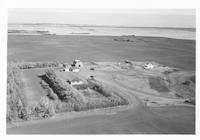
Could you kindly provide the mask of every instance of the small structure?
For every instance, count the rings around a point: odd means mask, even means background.
[[[69,68],[64,68],[64,70],[63,68],[64,72],[69,72],[70,71]]]
[[[66,64],[62,63],[61,62],[62,66],[62,67],[66,68],[68,66]]]
[[[144,66],[144,69],[153,69],[154,67],[154,65],[150,63],[146,63]]]
[[[94,70],[96,69],[92,67],[91,69],[90,67],[90,70]]]
[[[94,76],[90,76],[90,80],[94,80]]]
[[[62,66],[63,64],[63,69],[59,70],[62,72],[62,71],[67,72],[78,72],[81,70],[79,68],[83,67],[83,63],[79,60],[74,60],[72,64],[69,66],[68,66],[63,63]]]
[[[71,67],[70,66],[69,71],[74,72],[79,72],[80,70],[80,69],[75,67]]]
[[[79,85],[83,84],[83,81],[79,80],[67,80],[67,82],[71,85]]]
[[[81,70],[78,68],[74,67],[66,68],[68,67],[61,69],[60,68],[60,72],[79,72]]]
[[[68,67],[65,65],[64,64],[62,69],[60,69],[60,72],[69,72],[70,71],[70,67]]]
[[[78,68],[83,67],[83,64],[80,60],[76,59],[76,61],[75,59],[71,65],[73,67],[77,67]]]
[[[130,64],[131,64],[131,61],[127,60],[126,60],[123,62]]]

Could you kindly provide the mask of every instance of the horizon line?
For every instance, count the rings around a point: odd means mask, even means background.
[[[22,24],[20,25],[27,24],[31,24],[29,25],[34,24],[42,24],[40,25],[45,24],[64,25],[71,25],[91,27],[109,27],[124,28],[172,28],[187,29],[196,29],[196,25],[195,27],[179,27],[171,26],[173,27],[165,26],[136,26],[120,25],[108,25],[92,24],[77,24],[73,23],[75,24],[61,23],[55,23],[51,22],[53,23],[47,22],[48,23],[43,22],[39,23],[38,21],[38,23],[24,22],[20,23],[12,22],[9,23],[8,21],[8,25],[13,25]]]

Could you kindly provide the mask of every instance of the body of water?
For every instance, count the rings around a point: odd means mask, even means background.
[[[196,30],[193,28],[166,28],[146,27],[123,27],[103,26],[83,25],[79,25],[59,24],[9,24],[8,26],[8,30],[9,34],[20,34],[18,35],[24,34],[29,35],[29,34],[33,35],[33,34],[37,35],[44,34],[68,35],[88,35],[109,36],[113,36],[130,35],[143,36],[164,37],[179,39],[184,39],[195,40],[196,36]]]

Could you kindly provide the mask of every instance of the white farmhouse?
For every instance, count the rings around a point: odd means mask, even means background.
[[[73,67],[77,67],[78,68],[83,67],[83,64],[80,60],[76,59],[76,61],[75,59],[71,65]]]
[[[154,65],[150,63],[146,63],[144,66],[144,69],[153,69],[154,67]]]

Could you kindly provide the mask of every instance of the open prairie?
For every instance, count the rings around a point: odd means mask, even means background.
[[[173,66],[178,68],[182,68],[188,70],[195,70],[195,40],[186,40],[174,39],[158,37],[147,37],[129,36],[127,41],[122,39],[124,37],[106,36],[84,36],[50,35],[8,35],[8,61],[25,61],[36,62],[40,61],[45,62],[53,61],[70,62],[73,60],[78,58],[86,62],[95,61],[116,61],[114,62],[121,61],[126,60],[126,59],[134,61],[155,61],[162,64],[169,66]]]

